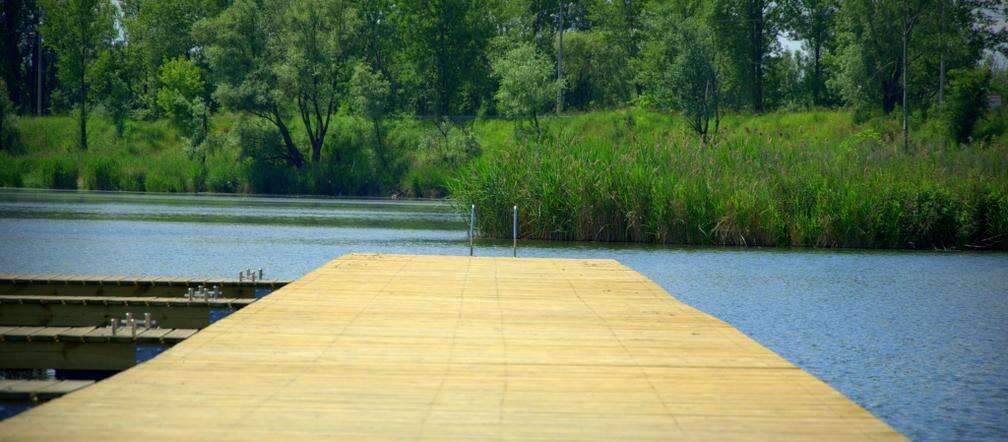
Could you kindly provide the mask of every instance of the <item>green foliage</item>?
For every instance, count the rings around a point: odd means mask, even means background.
[[[41,2],[46,12],[46,16],[41,30],[44,37],[44,43],[55,52],[58,60],[57,67],[57,76],[61,85],[77,104],[80,130],[79,144],[82,149],[87,149],[87,140],[86,127],[89,107],[93,104],[94,97],[88,93],[89,85],[100,72],[95,72],[93,65],[104,49],[110,46],[115,33],[113,25],[117,8],[108,0],[45,0]]]
[[[631,95],[633,77],[627,74],[625,62],[628,58],[624,47],[601,32],[583,32],[574,31],[564,33],[563,73],[566,86],[564,92],[564,104],[567,109],[591,110],[616,106],[627,101]]]
[[[171,109],[178,98],[191,101],[200,96],[205,86],[203,78],[199,68],[191,60],[181,57],[169,60],[161,65],[158,74],[158,82],[160,86],[157,93],[157,102],[164,112],[170,113]]]
[[[649,114],[635,113],[635,130],[623,131],[624,124],[586,125],[579,131],[577,122],[568,123],[564,136],[519,140],[503,149],[490,150],[461,172],[450,189],[461,205],[478,204],[483,215],[478,220],[481,234],[491,237],[510,236],[510,206],[516,202],[522,215],[521,235],[531,239],[622,241],[720,245],[915,248],[978,247],[1008,248],[1004,205],[1008,203],[1008,182],[1002,170],[1008,167],[1006,145],[945,147],[938,143],[916,152],[904,152],[892,130],[882,133],[850,125],[848,115],[841,113],[769,114],[755,118],[732,117],[725,120],[726,132],[719,143],[705,147],[665,124],[651,125]],[[609,114],[608,121],[626,116]]]
[[[351,100],[354,110],[364,117],[376,122],[383,120],[388,112],[388,97],[390,93],[390,85],[386,80],[376,73],[366,64],[361,63],[356,66],[350,82],[350,92]]]
[[[808,51],[805,82],[807,86],[802,90],[788,95],[793,99],[800,97],[806,102],[815,106],[827,105],[831,100],[827,85],[829,73],[824,59],[834,50],[836,42],[836,18],[838,7],[838,0],[785,0],[781,3],[781,19],[791,38],[805,41],[805,47]],[[776,89],[770,86],[771,91]]]
[[[208,43],[206,51],[212,69],[219,78],[214,97],[229,108],[253,114],[274,124],[280,132],[285,147],[283,156],[292,165],[301,169],[305,164],[304,157],[291,136],[288,122],[295,108],[310,146],[312,162],[318,163],[333,114],[338,108],[338,102],[346,93],[350,56],[348,48],[356,26],[354,9],[347,0],[291,0],[275,2],[256,0],[237,0],[214,19],[203,23],[198,31]]]
[[[781,7],[778,2],[767,0],[714,0],[710,17],[710,24],[717,43],[716,47],[722,55],[723,70],[728,80],[725,82],[728,102],[739,108],[744,107],[755,112],[762,112],[765,107],[764,98],[765,74],[770,55],[778,45],[776,37],[781,26]]]
[[[46,157],[32,159],[29,164],[27,173],[22,178],[22,186],[30,188],[57,189],[77,189],[78,167],[74,159],[66,155]]]
[[[711,38],[703,25],[694,20],[686,20],[679,29],[678,36],[680,51],[673,61],[672,67],[668,74],[667,82],[659,85],[661,91],[658,96],[672,96],[676,106],[682,110],[689,126],[706,142],[709,129],[709,120],[718,118],[718,72],[715,65],[714,52],[711,42]],[[718,131],[715,123],[714,132]]]
[[[89,155],[85,160],[82,174],[83,188],[91,190],[120,190],[120,179],[119,174],[122,169],[117,159],[108,156],[100,155]]]
[[[464,165],[481,154],[483,149],[475,134],[470,127],[461,127],[450,125],[443,134],[428,134],[421,137],[418,148],[412,152],[409,166],[399,185],[402,193],[410,197],[445,197],[449,195],[448,183],[456,172]]]
[[[101,52],[91,68],[93,73],[90,75],[94,80],[92,85],[95,97],[103,105],[107,115],[113,120],[117,136],[122,137],[125,129],[125,123],[129,114],[132,93],[129,86],[130,78],[130,73],[127,66],[125,50],[122,46]]]
[[[13,151],[18,140],[18,122],[13,103],[11,101],[8,96],[8,91],[4,80],[0,78],[0,151]]]
[[[968,141],[977,122],[983,117],[987,110],[987,101],[990,83],[990,73],[984,69],[963,69],[950,72],[951,81],[950,81],[944,110],[949,137],[961,143]]]
[[[555,100],[557,92],[564,87],[563,80],[555,80],[553,63],[529,44],[521,44],[508,50],[500,57],[493,61],[492,68],[494,75],[499,79],[500,85],[495,96],[501,113],[510,118],[528,119],[538,132],[539,128],[539,115]]]
[[[209,109],[200,95],[205,87],[200,69],[191,61],[181,57],[170,60],[162,65],[158,75],[158,79],[161,86],[157,93],[157,102],[162,111],[175,128],[188,139],[188,149],[191,155],[199,151],[209,132]]]
[[[492,84],[490,80],[487,47],[494,30],[493,16],[488,3],[481,0],[410,0],[392,3],[402,11],[398,19],[402,42],[401,54],[407,61],[408,68],[402,81],[413,86],[415,109],[417,113],[444,116],[475,113],[492,94]]]

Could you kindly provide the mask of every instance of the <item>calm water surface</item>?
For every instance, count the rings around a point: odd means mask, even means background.
[[[913,439],[1008,439],[1008,253],[977,253],[700,249],[612,245],[521,243],[520,256],[588,258],[614,258],[651,278],[678,298],[729,323],[836,388]],[[468,253],[464,224],[448,204],[436,203],[299,199],[38,192],[0,190],[0,272],[234,277],[240,269],[263,267],[270,278],[295,278],[346,252],[373,252],[462,255]],[[511,255],[510,244],[477,244],[477,255]]]

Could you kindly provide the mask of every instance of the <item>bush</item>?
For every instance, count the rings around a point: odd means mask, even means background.
[[[206,186],[208,191],[222,193],[228,193],[239,192],[241,189],[243,168],[236,167],[234,158],[229,155],[222,153],[215,153],[208,156],[206,162],[207,167],[206,174]]]
[[[5,152],[0,151],[0,187],[23,187],[22,177],[27,173],[26,161],[24,159],[12,156]]]
[[[951,138],[961,143],[968,141],[978,120],[982,118],[987,109],[987,99],[990,83],[990,73],[984,69],[959,69],[950,71],[950,79],[944,115],[948,129]]]
[[[19,141],[18,132],[18,122],[13,103],[9,100],[6,85],[3,79],[0,79],[0,151],[6,151],[10,152],[14,151]]]
[[[54,156],[52,157],[43,157],[35,159],[30,166],[30,170],[23,178],[23,186],[31,188],[58,189],[77,189],[78,171],[76,161],[68,156]]]
[[[85,161],[83,176],[83,184],[85,189],[94,190],[119,190],[123,188],[120,186],[121,164],[112,157],[94,155],[89,155]]]

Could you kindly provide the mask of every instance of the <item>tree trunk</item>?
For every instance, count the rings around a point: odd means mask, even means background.
[[[2,68],[4,72],[3,79],[6,83],[11,101],[19,108],[30,109],[30,103],[22,95],[22,78],[20,65],[21,61],[21,55],[18,45],[23,6],[21,0],[6,0],[3,5],[5,22],[2,32],[3,42],[3,64]]]
[[[908,75],[907,68],[907,43],[909,30],[907,0],[903,0],[903,7],[904,11],[903,18],[902,47],[902,89],[903,139],[904,150],[908,150],[908,121],[909,111],[907,99],[907,79]]]
[[[762,86],[763,72],[762,62],[764,49],[762,42],[764,29],[763,0],[750,0],[748,3],[749,9],[748,14],[750,21],[750,45],[751,81],[751,104],[754,111],[758,113],[763,111],[763,90]]]
[[[317,139],[313,138],[311,143],[312,147],[312,151],[311,158],[313,164],[319,163],[321,159],[321,152],[323,145],[323,139]]]
[[[382,137],[381,132],[381,127],[380,122],[377,118],[372,120],[373,127],[376,143],[378,150],[377,155],[379,159],[383,164],[387,162],[385,148]]]
[[[79,79],[80,83],[79,90],[79,105],[80,109],[79,114],[79,122],[80,136],[79,145],[82,150],[87,150],[87,133],[86,129],[87,119],[87,108],[86,95],[87,97],[85,74],[86,63],[83,57],[80,68],[80,75]]]
[[[822,87],[821,74],[821,38],[815,39],[813,55],[814,59],[813,88],[813,105],[818,106],[822,105],[822,95],[821,91]]]
[[[938,96],[939,110],[943,110],[944,97],[945,75],[945,63],[946,41],[947,37],[945,35],[945,0],[939,0],[940,8],[939,18],[941,25],[941,29],[940,36],[942,41],[939,59],[939,85]]]
[[[304,157],[294,144],[288,127],[284,124],[282,119],[277,116],[274,122],[278,128],[284,141],[286,149],[286,157],[291,165],[299,169],[303,168],[305,165],[305,161]]]

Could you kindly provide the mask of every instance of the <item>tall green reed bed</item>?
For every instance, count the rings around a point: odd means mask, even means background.
[[[462,171],[452,185],[453,195],[463,207],[478,205],[477,228],[488,237],[511,237],[511,205],[519,205],[521,237],[530,239],[612,241],[708,245],[906,248],[1008,248],[1008,150],[1002,142],[984,145],[946,146],[942,143],[921,143],[904,152],[899,140],[883,125],[854,127],[846,113],[828,112],[730,118],[716,145],[705,146],[681,128],[655,125],[656,130],[635,130],[634,114],[583,130],[555,131],[543,137],[521,136],[507,148],[491,150]]]

